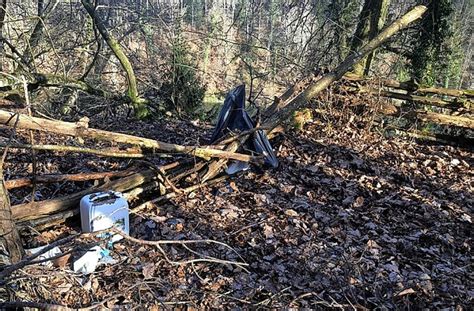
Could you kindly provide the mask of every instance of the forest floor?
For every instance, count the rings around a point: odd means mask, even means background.
[[[156,246],[125,240],[115,243],[111,256],[118,262],[99,266],[95,273],[85,276],[72,272],[70,262],[57,267],[35,264],[16,271],[8,282],[1,298],[10,301],[28,301],[66,305],[73,308],[92,306],[135,306],[215,308],[274,308],[289,307],[351,309],[371,309],[378,307],[393,309],[447,308],[451,310],[468,310],[474,297],[474,275],[472,267],[473,157],[472,150],[436,145],[422,144],[411,140],[385,137],[352,121],[337,127],[323,119],[306,125],[302,131],[291,130],[271,140],[280,161],[280,168],[264,171],[253,169],[219,183],[159,204],[155,208],[131,215],[131,236],[144,240],[193,240],[210,239],[227,244],[206,243],[161,246],[169,258],[164,258]],[[118,116],[108,127],[99,115],[91,118],[91,126],[184,144],[204,142],[211,132],[210,126],[180,121],[130,122]],[[127,161],[80,155],[53,155],[41,152],[37,155],[39,174],[117,170],[128,165]],[[78,218],[42,232],[31,231],[24,236],[28,247],[34,247],[80,231]],[[16,152],[9,155],[6,171],[8,179],[27,175],[31,168],[29,152]],[[73,192],[91,185],[85,182],[38,186],[37,196],[44,199]],[[246,262],[247,266],[230,263],[215,263],[204,260],[177,265],[170,262],[207,256],[234,262]],[[22,203],[30,189],[11,190],[12,204]],[[41,142],[55,142],[52,137],[42,134],[36,137]],[[80,239],[62,247],[64,251],[79,243],[88,244]]]

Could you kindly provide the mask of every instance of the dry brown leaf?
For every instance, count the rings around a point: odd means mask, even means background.
[[[352,285],[359,283],[360,282],[356,279],[352,277],[349,278],[349,283]]]
[[[373,240],[368,240],[367,243],[367,247],[370,248],[380,248],[380,246]]]
[[[416,293],[415,290],[412,289],[412,288],[408,288],[395,295],[395,296],[399,297],[407,295]]]
[[[229,185],[234,191],[238,192],[239,190],[235,183],[236,182],[231,181],[229,184]]]
[[[266,224],[264,224],[264,234],[266,239],[269,239],[274,237],[273,227],[270,226]]]
[[[149,279],[152,278],[156,269],[156,267],[154,263],[146,263],[142,268],[142,273],[145,279]]]
[[[52,262],[55,267],[60,267],[58,268],[64,269],[67,265],[68,264],[70,257],[71,259],[71,254],[65,254],[65,255],[55,259]]]
[[[355,208],[359,208],[362,207],[365,201],[363,197],[362,196],[358,196],[360,197],[357,197],[353,204],[353,205]]]

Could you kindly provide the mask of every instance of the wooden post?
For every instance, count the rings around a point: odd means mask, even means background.
[[[0,267],[6,265],[20,261],[24,253],[21,241],[20,236],[13,220],[9,197],[3,179],[3,170],[0,169],[2,176],[0,184]]]

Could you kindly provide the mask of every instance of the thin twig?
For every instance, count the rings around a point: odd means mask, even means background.
[[[121,231],[115,228],[111,228],[110,231],[114,232],[121,235],[125,239],[135,243],[146,245],[156,246],[162,254],[167,262],[174,265],[185,265],[193,263],[202,262],[208,262],[224,264],[229,264],[238,266],[245,270],[244,266],[248,266],[248,264],[244,262],[239,262],[226,260],[210,257],[179,261],[174,261],[169,258],[166,254],[161,245],[168,245],[172,244],[174,245],[197,244],[203,243],[206,244],[216,244],[224,247],[230,250],[236,254],[240,256],[234,249],[225,243],[214,240],[207,239],[197,240],[163,240],[153,241],[138,239],[125,234]]]

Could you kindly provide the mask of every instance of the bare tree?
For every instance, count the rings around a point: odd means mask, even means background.
[[[146,116],[147,112],[146,107],[145,109],[144,105],[147,101],[139,96],[135,74],[132,66],[127,56],[126,56],[117,40],[112,36],[109,33],[99,16],[95,13],[95,9],[93,5],[87,0],[81,0],[84,7],[93,20],[96,27],[102,37],[119,61],[123,68],[126,73],[128,82],[128,96],[133,104],[136,111],[137,116],[141,117]]]
[[[4,21],[6,13],[7,5],[7,0],[2,0],[0,7],[0,71],[4,70],[3,69],[4,48],[3,35],[3,29]]]

